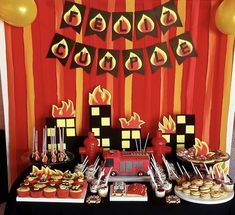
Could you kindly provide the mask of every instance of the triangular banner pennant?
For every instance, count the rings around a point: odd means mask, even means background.
[[[123,37],[132,41],[133,17],[133,13],[131,12],[122,12],[124,13],[118,12],[113,12],[112,15],[112,40],[115,40],[121,37]]]
[[[164,34],[173,26],[182,26],[182,22],[181,21],[178,13],[177,10],[176,6],[175,6],[173,1],[170,1],[166,3],[156,8],[155,7],[155,12],[157,16],[157,19],[162,31]]]
[[[195,47],[191,38],[190,34],[187,32],[186,32],[171,39],[170,42],[172,48],[175,56],[178,63],[179,64],[181,64],[186,58],[191,57],[196,57],[197,55],[197,51],[196,53]]]
[[[81,29],[81,28],[83,21],[84,16],[86,7],[83,5],[82,5],[67,1],[65,1],[63,13],[61,23],[60,28],[64,28],[71,27],[78,33],[80,33]]]
[[[123,57],[124,71],[125,77],[126,77],[133,73],[137,73],[144,74],[144,70],[143,55],[143,49],[132,49],[128,50],[123,50]]]
[[[57,58],[60,62],[60,63],[64,65],[66,64],[69,57],[69,56],[74,44],[74,41],[57,33],[55,34],[49,49],[47,56],[47,58]]]
[[[147,11],[141,11],[135,12],[135,19],[136,35],[137,39],[141,39],[143,37],[147,35],[155,36],[156,38],[157,34],[156,18],[156,14],[154,10],[149,10]]]
[[[93,61],[95,55],[95,51],[96,49],[94,47],[86,45],[80,43],[76,43],[76,44],[70,68],[79,68],[79,67],[84,69],[88,74],[89,72],[90,74]]]
[[[110,17],[110,13],[108,12],[95,9],[93,9],[91,8],[88,16],[88,20],[87,22],[85,35],[91,35],[95,34],[101,38],[101,39],[105,40],[108,26]]]
[[[157,72],[155,71],[162,67],[171,67],[171,64],[170,57],[168,52],[167,43],[165,42],[161,43],[159,43],[155,45],[147,47],[147,49],[148,57],[151,68],[152,73]]]
[[[115,50],[99,49],[98,52],[97,70],[97,74],[102,74],[107,72],[111,74],[116,77],[117,77],[118,71],[119,53],[119,51]]]

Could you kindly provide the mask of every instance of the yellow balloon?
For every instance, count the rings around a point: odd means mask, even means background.
[[[217,27],[222,33],[227,34],[234,34],[235,32],[235,0],[224,0],[217,9],[215,17],[215,22]]]
[[[1,19],[9,24],[10,24],[17,27],[22,27],[26,26],[30,24],[35,20],[37,13],[37,6],[34,0],[0,0],[0,19]]]

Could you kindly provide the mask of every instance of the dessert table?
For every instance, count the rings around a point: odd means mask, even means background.
[[[188,214],[193,215],[235,215],[235,198],[228,202],[220,204],[206,205],[208,204],[197,204],[182,200],[180,204],[168,204],[165,202],[165,198],[156,198],[149,185],[149,183],[147,184],[148,188],[148,202],[110,202],[108,196],[107,198],[103,198],[100,204],[74,203],[69,203],[27,202],[16,202],[16,190],[19,185],[30,171],[32,167],[30,165],[17,179],[13,185],[9,194],[8,200],[6,206],[5,215],[40,215],[46,214],[67,215],[79,214],[86,215],[95,215],[100,214],[105,215],[112,214],[123,215],[127,214],[144,215],[151,215],[156,214],[160,215],[177,214],[184,215]]]

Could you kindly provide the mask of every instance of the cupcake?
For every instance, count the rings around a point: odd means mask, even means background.
[[[163,185],[163,189],[165,189],[166,193],[170,193],[172,189],[172,183],[171,183],[167,181],[165,181]]]
[[[17,189],[17,193],[19,197],[28,197],[29,195],[30,188],[27,186],[21,186]]]
[[[77,173],[70,173],[72,172],[68,170],[64,173],[63,178],[66,180],[70,180],[75,178],[76,174]]]
[[[61,184],[57,190],[57,196],[60,198],[68,198],[69,194],[69,188],[66,186]]]
[[[72,186],[70,189],[69,193],[71,198],[80,198],[82,194],[82,190],[80,185],[75,185],[77,186]]]
[[[36,185],[35,183],[33,187],[38,188],[42,188],[46,187],[46,184],[44,183],[36,183]]]
[[[43,189],[36,187],[32,187],[30,190],[30,196],[33,198],[38,198],[42,197],[43,193]]]
[[[108,191],[109,189],[107,185],[103,185],[99,187],[98,191],[98,195],[101,197],[103,197],[103,198],[108,196]]]
[[[54,198],[56,195],[56,189],[57,188],[53,187],[47,186],[49,187],[45,187],[43,190],[43,195],[47,198]]]
[[[165,191],[163,188],[157,188],[156,187],[155,192],[156,197],[162,198],[163,197],[164,197],[166,192]]]

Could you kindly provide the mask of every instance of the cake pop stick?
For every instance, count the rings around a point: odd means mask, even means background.
[[[107,186],[108,185],[108,181],[112,171],[113,167],[111,167],[105,179],[105,186]]]
[[[100,166],[97,166],[97,168],[93,170],[93,174],[95,175],[98,170]]]
[[[157,187],[157,184],[156,183],[151,169],[148,167],[148,172],[150,176],[150,178],[151,178],[153,182],[155,187]]]
[[[204,165],[204,166],[208,175],[210,175],[208,168],[205,162]]]
[[[217,172],[219,179],[221,178],[221,175],[217,166],[215,166],[215,168]]]
[[[180,171],[181,175],[183,175],[183,172],[178,162],[177,161],[177,165]]]
[[[214,180],[214,175],[212,167],[210,167],[210,171],[212,179]]]
[[[100,174],[97,180],[97,185],[101,184],[100,183],[100,181],[102,177],[104,174],[104,168],[100,173]]]
[[[190,180],[190,177],[184,166],[182,164],[182,167],[185,173]]]
[[[140,148],[139,146],[140,149],[140,153],[142,150],[142,145],[141,147],[142,143],[141,138],[140,136],[139,142]]]
[[[88,158],[88,156],[86,156],[82,164],[83,165],[84,165]]]
[[[87,167],[83,170],[82,171],[83,175],[86,171],[88,167]]]
[[[196,175],[198,175],[198,173],[192,161],[191,160],[191,164]]]
[[[135,138],[136,150],[139,151],[138,148],[137,138],[136,140]]]
[[[143,151],[145,152],[148,140],[149,136],[149,133],[148,133],[146,138]]]
[[[195,168],[201,178],[202,180],[203,178],[197,166],[195,166]]]

